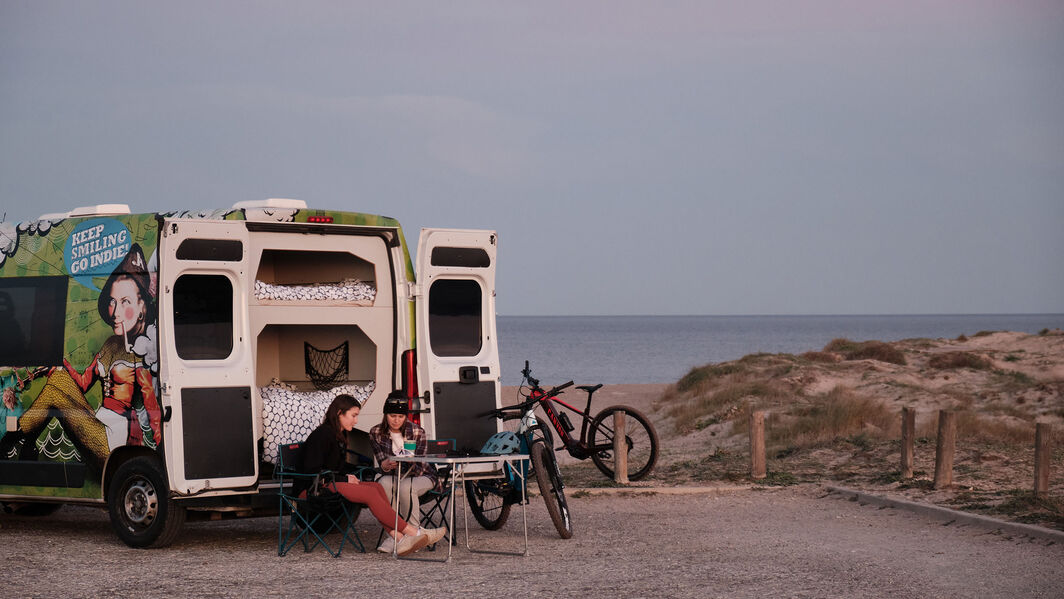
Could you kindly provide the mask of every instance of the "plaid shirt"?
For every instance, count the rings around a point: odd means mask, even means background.
[[[391,437],[386,427],[378,424],[370,429],[369,434],[373,447],[376,461],[379,465],[395,456]],[[406,419],[402,428],[401,432],[404,439],[414,439],[416,443],[415,455],[425,455],[427,451],[427,435],[423,428]],[[438,483],[435,468],[429,464],[421,463],[410,463],[403,466],[404,477],[409,476],[428,476],[434,484]]]

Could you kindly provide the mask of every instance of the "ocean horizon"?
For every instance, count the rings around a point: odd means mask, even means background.
[[[733,360],[755,353],[799,353],[821,349],[834,339],[894,341],[913,338],[954,338],[986,331],[1014,331],[1034,334],[1046,329],[1064,329],[1064,314],[920,314],[886,315],[731,315],[527,316],[497,316],[503,385],[518,385],[525,359],[530,361],[533,374],[546,386],[573,379],[579,384],[673,383],[694,367]]]

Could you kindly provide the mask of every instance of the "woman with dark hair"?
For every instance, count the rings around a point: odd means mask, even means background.
[[[339,475],[345,467],[346,433],[352,430],[357,422],[361,406],[351,395],[341,394],[336,397],[327,409],[322,424],[310,434],[303,446],[301,470],[307,472],[331,471]],[[400,518],[396,529],[397,514],[392,508],[383,487],[378,483],[360,481],[355,475],[347,475],[345,479],[331,484],[330,488],[351,502],[365,504],[394,540],[398,555],[403,556],[438,542],[446,533],[446,528],[422,529]],[[305,483],[293,490],[298,493],[306,493]]]

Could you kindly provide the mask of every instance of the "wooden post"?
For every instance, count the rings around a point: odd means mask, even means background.
[[[914,475],[913,471],[914,455],[915,427],[915,417],[916,413],[914,409],[906,407],[902,409],[901,455],[901,479],[911,479]]]
[[[952,473],[955,449],[956,431],[956,421],[954,412],[946,410],[940,410],[939,415],[938,432],[936,452],[936,462],[934,480],[934,489],[949,488],[952,484]]]
[[[1034,491],[1036,495],[1043,497],[1048,497],[1050,463],[1052,451],[1051,448],[1051,431],[1049,423],[1036,423],[1035,451],[1035,472]]]
[[[613,437],[615,469],[614,479],[616,484],[629,484],[628,471],[627,454],[628,453],[625,418],[625,411],[616,409],[613,413],[614,439]]]
[[[767,474],[765,448],[764,424],[765,416],[765,411],[755,411],[751,414],[750,427],[751,475],[753,479],[758,480],[766,478]]]

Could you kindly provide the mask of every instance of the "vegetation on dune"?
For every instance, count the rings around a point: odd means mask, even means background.
[[[822,351],[841,354],[847,360],[861,360],[868,359],[900,365],[908,364],[903,351],[893,345],[879,341],[872,341],[856,342],[842,338],[831,340]]]
[[[1033,364],[1046,360],[1020,347],[971,351],[947,351],[949,342],[921,339],[890,343],[835,339],[821,350],[797,354],[754,354],[734,361],[693,368],[664,393],[657,406],[679,435],[705,434],[708,452],[662,463],[653,478],[673,482],[750,481],[748,426],[753,410],[766,411],[765,435],[769,480],[757,484],[785,484],[826,481],[876,488],[885,486],[918,494],[937,494],[930,479],[934,466],[938,409],[952,409],[956,414],[955,491],[944,501],[959,508],[1064,528],[1064,500],[1058,496],[1038,497],[1015,489],[1030,483],[1036,416],[1064,416],[1064,382],[997,367],[988,355],[1030,371]],[[901,479],[899,466],[902,406],[922,406],[917,417],[915,479]],[[903,367],[890,369],[855,362],[869,359]],[[1062,447],[1053,461],[1064,458]],[[972,337],[988,336],[992,332],[979,332]]]
[[[933,356],[928,360],[928,367],[936,369],[947,369],[970,368],[978,370],[986,370],[992,367],[990,360],[980,355],[969,352],[957,351],[938,354]]]

